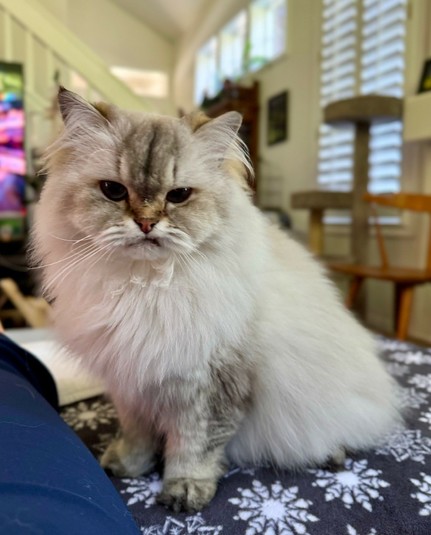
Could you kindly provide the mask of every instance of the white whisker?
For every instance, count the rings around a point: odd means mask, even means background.
[[[87,274],[100,260],[108,255],[108,257],[113,253],[114,249],[109,250],[110,248],[110,244],[109,244],[99,250],[99,252],[103,252],[100,257],[96,257],[96,260],[92,262],[91,263],[86,270],[83,275],[84,279]]]
[[[109,246],[109,245],[103,247],[98,247],[85,253],[82,257],[75,259],[69,264],[62,269],[51,279],[46,287],[47,289],[50,286],[54,286],[60,277],[62,281],[70,274],[73,268],[74,268],[82,262],[92,257]]]
[[[49,236],[59,240],[62,241],[69,242],[78,243],[87,239],[91,238],[92,235],[90,234],[80,239],[76,240],[72,239],[68,239],[57,236],[53,234],[49,234]]]
[[[71,254],[56,261],[49,263],[33,267],[28,268],[32,270],[41,269],[62,263],[68,260],[71,260],[93,248],[97,246],[96,245],[92,243],[89,244],[87,243],[83,244],[81,244],[79,249],[76,250]]]

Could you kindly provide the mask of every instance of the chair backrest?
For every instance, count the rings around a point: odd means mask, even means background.
[[[368,202],[384,206],[413,211],[426,212],[431,213],[431,195],[418,194],[402,193],[385,194],[377,195],[366,193],[363,199]]]
[[[404,193],[385,194],[377,195],[368,193],[364,195],[364,200],[369,203],[404,210],[427,213],[431,216],[431,195]],[[376,216],[375,221],[376,233],[381,260],[383,267],[388,267],[388,258],[383,238],[378,221]],[[430,224],[428,244],[426,269],[431,271],[431,217],[430,218]]]

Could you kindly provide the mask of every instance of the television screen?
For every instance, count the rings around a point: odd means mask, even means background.
[[[7,240],[23,238],[25,224],[25,206],[24,202],[26,166],[25,147],[24,83],[22,65],[14,63],[0,62],[0,239]]]

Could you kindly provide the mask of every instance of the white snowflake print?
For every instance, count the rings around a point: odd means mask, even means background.
[[[410,349],[411,346],[410,346],[406,343],[391,339],[388,339],[379,337],[378,339],[378,343],[382,350],[393,351],[404,351]]]
[[[393,455],[395,459],[399,462],[410,460],[424,464],[426,456],[431,454],[431,439],[427,437],[423,437],[421,431],[419,430],[398,429],[392,434],[386,437],[385,441],[380,447],[376,449],[376,453],[380,455]]]
[[[385,366],[388,372],[393,376],[397,377],[401,377],[407,374],[409,370],[409,368],[407,365],[401,364],[397,362],[393,363],[394,362],[386,362]]]
[[[286,535],[308,535],[306,522],[315,522],[320,519],[307,511],[312,502],[298,497],[298,487],[285,488],[277,481],[268,488],[259,481],[254,479],[251,488],[244,489],[238,488],[241,498],[231,498],[227,501],[239,507],[239,513],[232,518],[247,522],[248,526],[246,531],[247,535],[273,534]]]
[[[429,429],[431,430],[431,409],[430,409],[426,412],[422,412],[419,418],[419,421],[423,422],[427,424],[428,424]]]
[[[371,500],[382,499],[378,489],[389,487],[389,483],[379,478],[381,474],[381,470],[368,468],[368,461],[364,459],[359,461],[354,461],[351,459],[347,459],[345,464],[346,470],[335,473],[320,469],[308,471],[317,475],[316,481],[312,485],[316,487],[320,487],[325,489],[325,501],[331,501],[337,498],[342,500],[346,508],[350,509],[354,503],[360,504],[367,510],[371,512],[372,508]]]
[[[421,472],[422,480],[414,479],[409,479],[420,491],[410,495],[411,497],[417,499],[423,506],[423,508],[419,510],[419,515],[424,516],[431,516],[431,476]]]
[[[428,394],[424,392],[418,392],[415,388],[411,387],[409,388],[399,388],[397,391],[397,395],[401,405],[401,407],[410,408],[420,408],[420,405],[427,404],[428,400]]]
[[[409,351],[405,352],[395,352],[390,355],[391,359],[404,364],[409,365],[413,365],[431,364],[431,355],[428,355],[421,351]]]
[[[414,385],[418,388],[426,390],[426,391],[431,393],[431,373],[427,374],[428,375],[417,374],[410,378],[408,382]]]
[[[112,403],[101,400],[95,401],[83,401],[74,406],[68,407],[62,412],[62,416],[66,423],[75,430],[79,430],[86,427],[95,430],[102,424],[110,424],[117,419],[117,415]]]
[[[354,528],[350,525],[347,525],[347,535],[360,535],[360,533]],[[378,535],[376,530],[374,529],[376,528],[371,528],[371,529],[367,535]]]
[[[158,473],[153,473],[148,476],[144,476],[139,478],[125,478],[121,481],[127,485],[128,485],[126,489],[120,490],[121,494],[129,494],[130,496],[127,501],[127,507],[139,503],[143,503],[145,508],[148,508],[156,503],[156,498],[162,489],[162,481]]]
[[[221,533],[224,527],[220,526],[208,526],[199,512],[197,515],[187,517],[183,522],[175,518],[167,517],[163,525],[157,525],[141,528],[143,535],[185,535],[200,534],[217,535]]]

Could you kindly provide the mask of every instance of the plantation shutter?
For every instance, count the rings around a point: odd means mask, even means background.
[[[322,108],[331,102],[354,96],[356,89],[357,22],[358,12],[356,0],[323,0],[322,11],[321,73],[320,104]],[[353,127],[335,128],[321,123],[319,134],[319,149],[318,180],[320,185],[326,189],[333,189],[340,190],[349,189],[352,179],[353,155]]]
[[[406,0],[322,0],[322,47],[320,103],[322,108],[330,102],[360,94],[377,94],[403,97],[406,8]],[[400,121],[373,125],[371,129],[370,150],[370,180],[369,189],[374,192],[391,191],[399,190],[401,171],[402,125]],[[351,188],[353,157],[353,127],[334,128],[321,124],[319,135],[318,182],[325,189],[347,190]]]
[[[404,62],[406,23],[406,0],[363,0],[363,7],[360,86],[361,94],[375,93],[388,96],[403,97],[404,91]],[[376,193],[398,191],[400,186],[402,151],[402,124],[400,120],[384,124],[371,126],[370,155],[370,190]]]

